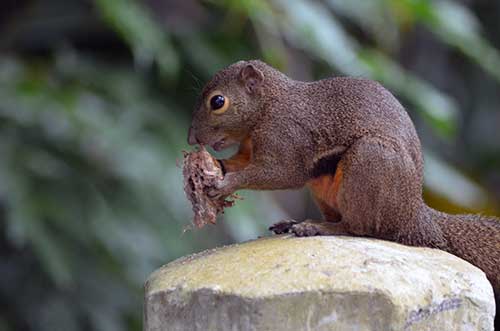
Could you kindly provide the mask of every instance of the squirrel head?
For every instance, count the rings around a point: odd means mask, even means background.
[[[258,60],[240,61],[216,73],[212,79],[205,86],[194,110],[192,124],[189,130],[188,143],[192,145],[197,144],[209,145],[217,151],[241,142],[249,133],[259,117],[259,112],[263,111],[264,97],[264,90],[266,82],[265,71],[269,66]]]

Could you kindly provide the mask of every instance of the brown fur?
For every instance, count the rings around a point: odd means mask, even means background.
[[[498,296],[500,289],[500,223],[497,219],[470,215],[449,215],[433,210],[422,200],[423,162],[419,138],[408,114],[392,94],[376,82],[360,78],[338,77],[312,82],[295,81],[260,61],[240,61],[218,72],[205,88],[195,112],[189,139],[190,143],[229,145],[244,141],[238,155],[223,162],[228,173],[212,195],[227,195],[239,189],[282,189],[297,188],[308,185],[325,217],[323,222],[304,222],[286,221],[271,227],[276,233],[292,232],[298,235],[339,234],[375,237],[414,246],[423,246],[443,249],[476,265],[485,272]],[[227,111],[219,116],[208,108],[205,98],[217,89],[232,101]]]

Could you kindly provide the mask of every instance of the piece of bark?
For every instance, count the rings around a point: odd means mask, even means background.
[[[216,224],[216,219],[218,214],[223,213],[224,208],[234,206],[234,200],[227,200],[227,197],[221,197],[217,199],[209,198],[208,191],[216,186],[216,183],[223,180],[224,176],[218,161],[209,154],[202,145],[197,151],[191,152],[184,152],[183,172],[184,182],[184,190],[187,197],[191,203],[194,214],[193,223],[198,229],[209,223]],[[235,195],[229,196],[235,198]]]

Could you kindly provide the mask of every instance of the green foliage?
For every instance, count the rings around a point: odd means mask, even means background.
[[[133,0],[96,0],[95,3],[104,18],[115,31],[128,43],[132,50],[137,63],[143,67],[150,67],[155,61],[158,66],[162,74],[171,75],[177,74],[179,69],[179,62],[178,57],[167,32],[156,22],[152,18],[149,12],[139,3]]]
[[[72,54],[60,54],[53,63],[34,65],[4,58],[1,83],[4,88],[0,92],[3,105],[0,114],[2,125],[0,137],[4,141],[0,166],[3,185],[1,195],[7,196],[6,233],[11,244],[18,251],[30,249],[50,286],[40,298],[41,302],[27,303],[29,310],[37,311],[36,305],[54,305],[71,320],[76,329],[80,317],[88,319],[92,328],[104,330],[125,330],[125,316],[133,317],[139,323],[140,286],[148,272],[165,260],[177,256],[183,249],[181,241],[169,246],[169,240],[176,240],[180,232],[180,217],[186,215],[186,207],[183,203],[179,173],[174,160],[179,154],[179,146],[162,144],[160,140],[173,141],[183,134],[183,119],[174,116],[174,107],[166,109],[148,92],[146,82],[128,69],[111,68],[83,60]],[[51,318],[52,311],[41,310],[35,316],[34,325]],[[24,295],[25,283],[12,287],[12,296]],[[53,330],[50,323],[41,329]],[[168,221],[173,223],[167,228],[162,225]]]
[[[412,29],[423,28],[437,38],[443,47],[460,55],[471,72],[481,69],[494,80],[500,81],[500,55],[481,33],[481,23],[470,9],[452,1],[397,0],[251,1],[186,1],[182,6],[174,2],[154,10],[144,2],[129,0],[95,0],[90,12],[81,13],[59,0],[51,0],[29,11],[34,17],[15,12],[9,40],[19,40],[19,44],[2,45],[10,51],[0,55],[0,290],[0,330],[141,330],[142,287],[147,275],[162,264],[182,255],[217,245],[250,239],[265,234],[265,228],[272,220],[287,217],[287,212],[306,200],[304,194],[281,206],[268,194],[243,193],[244,201],[239,202],[216,227],[184,232],[192,214],[182,191],[182,180],[178,162],[182,157],[192,107],[201,84],[217,70],[237,60],[259,57],[286,71],[294,68],[310,79],[337,74],[360,75],[379,80],[401,98],[416,121],[435,136],[438,143],[425,145],[431,150],[456,138],[461,110],[455,98],[403,64],[398,53]],[[429,152],[426,177],[428,189],[462,207],[475,208],[486,200],[487,192],[461,173]],[[56,44],[48,38],[53,23],[43,19],[51,16],[54,9],[64,8],[76,23]],[[84,47],[75,35],[90,33],[90,28],[97,20],[99,32],[94,38],[111,35]],[[24,30],[36,37],[26,42],[21,35]],[[23,43],[41,46],[43,51],[24,47]],[[486,159],[500,163],[483,150]],[[490,164],[480,169],[494,169]]]

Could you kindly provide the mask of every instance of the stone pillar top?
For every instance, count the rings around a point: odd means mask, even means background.
[[[436,330],[493,330],[494,301],[492,288],[482,271],[465,261],[448,253],[434,249],[409,247],[381,240],[338,236],[299,238],[288,236],[275,236],[219,248],[184,257],[167,264],[152,274],[145,285],[145,330],[379,330],[426,330],[430,327]]]

